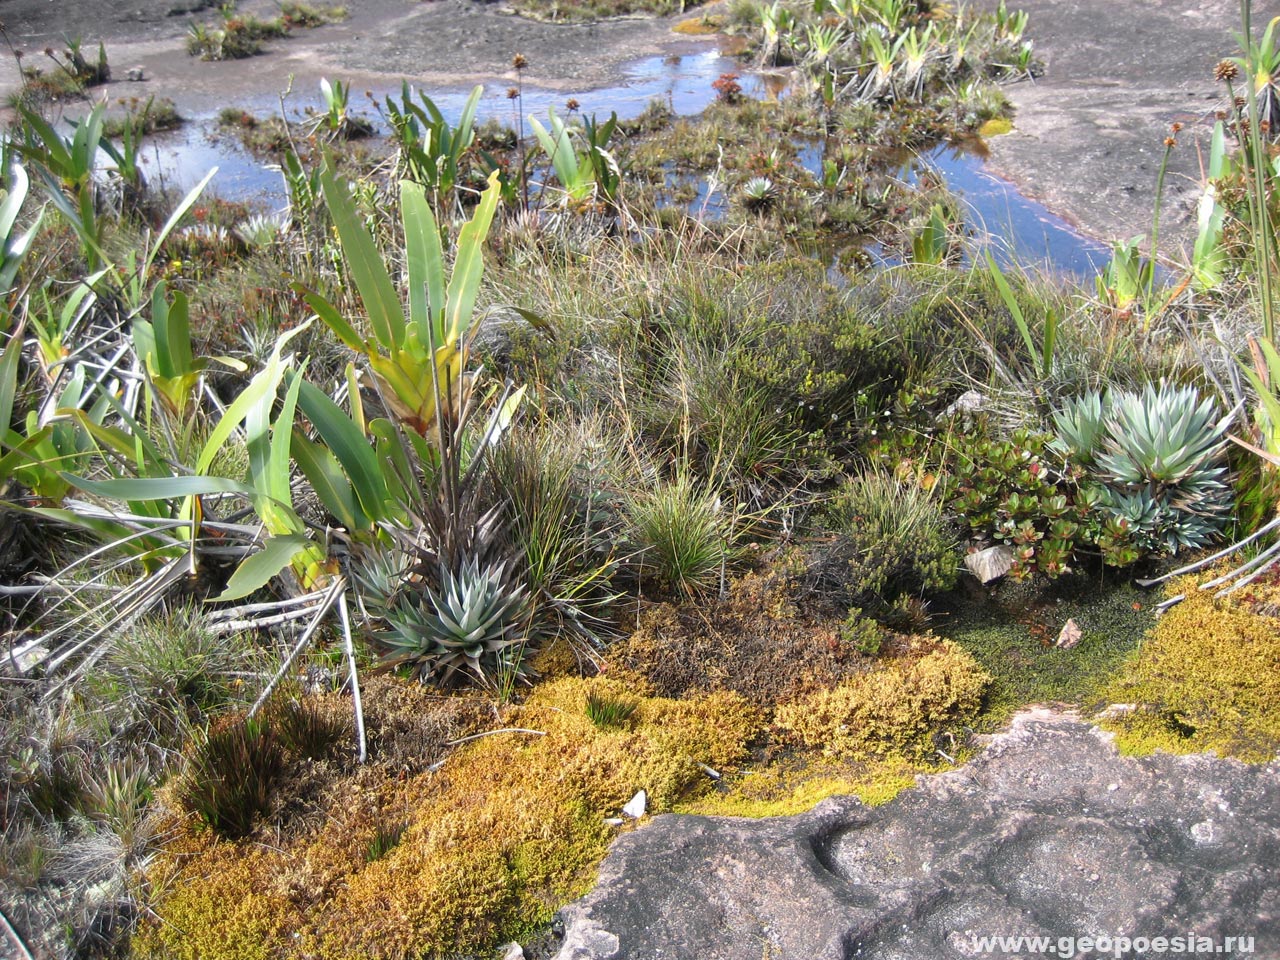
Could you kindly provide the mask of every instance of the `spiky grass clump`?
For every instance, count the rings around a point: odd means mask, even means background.
[[[439,590],[427,587],[416,596],[404,595],[404,600],[386,612],[392,629],[380,637],[390,647],[389,662],[410,666],[422,678],[447,686],[469,678],[495,688],[524,673],[524,653],[528,638],[529,603],[523,584],[515,582],[509,574],[509,562],[482,564],[473,556],[457,572],[441,568]]]
[[[623,728],[639,706],[639,702],[632,699],[619,697],[593,690],[588,695],[586,701],[586,715],[598,729]]]
[[[165,615],[144,618],[115,638],[101,668],[89,676],[88,689],[96,708],[87,719],[102,726],[105,738],[118,737],[148,745],[159,760],[168,750],[177,749],[195,727],[203,726],[224,710],[242,700],[247,691],[242,676],[253,670],[263,657],[244,633],[216,633],[197,609],[182,606]]]
[[[674,479],[630,495],[626,504],[631,538],[638,548],[641,570],[665,589],[683,596],[692,596],[708,592],[720,582],[726,568],[737,554],[738,525],[732,510],[723,503],[718,492],[711,488],[699,486],[688,473],[682,472]]]
[[[334,746],[346,733],[346,725],[331,713],[319,708],[312,698],[304,696],[279,698],[270,704],[266,713],[267,721],[275,730],[282,746],[292,755],[309,759],[319,759],[327,755]]]
[[[196,744],[179,792],[182,802],[198,816],[201,821],[221,836],[232,839],[249,835],[258,817],[269,808],[274,787],[285,766],[285,752],[277,734],[271,725],[256,719],[232,718],[216,726]]]
[[[561,634],[565,628],[580,638],[601,627],[601,615],[614,597],[611,581],[617,567],[611,540],[618,524],[616,511],[605,494],[611,458],[609,451],[591,450],[591,439],[585,429],[562,428],[548,422],[522,425],[494,453],[492,462],[493,482],[509,503],[510,532],[521,554],[532,601],[531,632],[537,637]]]

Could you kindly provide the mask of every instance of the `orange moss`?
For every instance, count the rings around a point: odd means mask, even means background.
[[[648,790],[650,811],[660,812],[707,789],[711,783],[697,763],[728,770],[745,756],[746,744],[759,731],[760,717],[739,695],[722,692],[679,702],[645,696],[626,729],[597,730],[585,712],[589,692],[637,694],[616,680],[567,678],[543,684],[503,718],[507,725],[541,731],[543,735],[501,733],[471,742],[449,755],[441,768],[398,779],[394,770],[367,767],[335,785],[326,798],[325,817],[310,831],[263,833],[240,843],[220,842],[183,821],[153,870],[154,908],[163,922],[147,926],[135,943],[139,957],[214,960],[235,957],[403,958],[480,951],[547,923],[559,905],[585,892],[616,830],[605,823],[639,789]],[[368,853],[381,827],[407,823],[397,845],[370,863]]]

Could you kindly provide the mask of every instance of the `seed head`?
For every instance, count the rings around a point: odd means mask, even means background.
[[[510,100],[514,100],[520,97],[520,93],[519,89],[515,87],[512,87],[507,89],[507,98]]]
[[[575,98],[570,98],[566,103],[566,110],[571,113],[580,110],[580,102]]]
[[[1228,59],[1224,59],[1217,64],[1214,71],[1215,80],[1230,82],[1238,78],[1239,74],[1239,66],[1233,61]]]
[[[1164,147],[1171,149],[1176,146],[1177,141],[1174,137],[1169,136],[1164,139]]]
[[[1173,134],[1177,134],[1183,128],[1183,124],[1175,121],[1171,125],[1171,130]]]
[[[522,70],[529,64],[526,58],[523,54],[518,53],[513,56],[512,65],[517,71]]]

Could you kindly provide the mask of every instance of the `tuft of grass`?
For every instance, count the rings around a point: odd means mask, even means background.
[[[179,607],[166,614],[143,618],[115,639],[99,670],[90,675],[87,690],[94,709],[89,716],[104,728],[106,738],[146,744],[161,757],[180,746],[190,732],[242,700],[247,692],[243,677],[260,663],[260,654],[245,635],[215,633],[197,608]]]
[[[686,597],[708,592],[719,584],[727,567],[737,555],[738,522],[733,510],[724,505],[718,492],[712,488],[699,485],[687,472],[681,472],[672,480],[658,483],[655,487],[628,495],[625,510],[629,523],[631,540],[636,544],[640,569],[668,590]]]
[[[277,698],[267,709],[267,721],[275,730],[283,747],[291,754],[309,759],[319,759],[327,755],[336,743],[346,735],[345,725],[334,715],[322,709],[310,698],[302,696],[295,698]]]
[[[220,723],[196,743],[179,791],[180,800],[209,827],[221,836],[231,839],[247,836],[254,828],[257,818],[269,808],[274,786],[285,768],[285,750],[273,726],[261,720],[236,717]]]
[[[405,821],[388,824],[380,824],[377,828],[365,851],[365,862],[371,864],[381,860],[393,851],[400,842],[408,825]]]
[[[585,707],[587,716],[598,729],[618,729],[624,727],[638,708],[639,702],[635,700],[611,695],[607,692],[593,690],[588,693]]]

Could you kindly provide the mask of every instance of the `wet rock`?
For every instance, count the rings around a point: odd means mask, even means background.
[[[664,815],[618,840],[601,868],[597,890],[561,912],[566,932],[556,960],[729,960],[765,956],[776,960],[845,960],[852,957],[934,960],[975,954],[975,935],[1083,936],[1100,933],[1130,936],[1255,936],[1255,956],[1280,956],[1280,779],[1277,764],[1259,768],[1205,756],[1129,758],[1118,755],[1105,735],[1072,716],[1033,710],[1022,714],[969,765],[922,781],[883,808],[869,808],[852,798],[830,799],[803,816],[762,820]]]
[[[1201,166],[1217,105],[1225,105],[1227,90],[1213,79],[1214,65],[1223,57],[1238,53],[1232,34],[1240,28],[1235,0],[1154,0],[1150,3],[1115,3],[1108,0],[1021,0],[1008,6],[1029,12],[1028,37],[1047,66],[1042,78],[1004,87],[1015,107],[1014,132],[990,140],[990,168],[1008,176],[1025,192],[1089,233],[1109,241],[1151,232],[1157,169],[1173,120],[1185,124],[1169,162],[1160,231],[1164,253],[1193,241]],[[1254,30],[1260,32],[1271,13],[1255,2]],[[998,0],[981,0],[980,7],[995,9]]]

